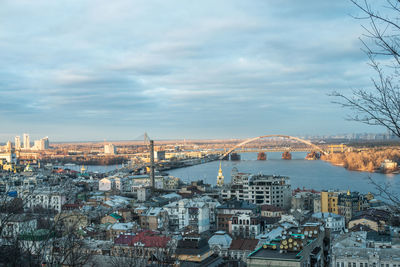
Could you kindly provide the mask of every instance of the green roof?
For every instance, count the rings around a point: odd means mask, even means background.
[[[19,235],[19,239],[29,241],[41,241],[46,240],[50,238],[55,236],[54,232],[50,232],[50,230],[46,229],[39,229],[30,232],[26,232]]]
[[[110,216],[117,220],[121,220],[123,217],[115,213],[111,213],[113,214],[110,214]]]

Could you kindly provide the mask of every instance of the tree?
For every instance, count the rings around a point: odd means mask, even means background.
[[[400,137],[400,89],[399,85],[400,79],[400,0],[382,0],[376,1],[370,0],[350,0],[361,12],[363,16],[355,18],[368,22],[363,27],[366,33],[360,38],[364,51],[369,59],[369,64],[376,74],[376,77],[371,77],[372,85],[370,89],[362,88],[354,90],[349,97],[339,92],[333,92],[333,96],[337,97],[337,103],[355,112],[355,115],[351,115],[348,119],[371,125],[376,125],[384,127],[395,136]],[[392,191],[391,186],[387,184],[381,185],[369,177],[370,182],[375,186],[381,198],[388,201],[394,211],[400,214],[400,197]]]
[[[335,102],[355,112],[355,114],[348,116],[350,120],[361,122],[370,125],[376,125],[385,127],[395,136],[400,137],[400,90],[399,86],[400,76],[400,0],[382,0],[378,1],[358,0],[349,0],[365,15],[357,18],[368,22],[367,26],[362,26],[366,32],[360,39],[362,43],[364,51],[369,59],[369,64],[376,73],[376,77],[371,78],[372,82],[372,89],[363,88],[353,90],[352,94],[348,96],[336,91],[331,94],[339,99]],[[375,5],[377,1],[381,4],[379,6]]]

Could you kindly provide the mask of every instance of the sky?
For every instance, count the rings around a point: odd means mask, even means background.
[[[383,132],[383,129],[345,120],[348,111],[336,105],[328,94],[335,90],[348,94],[354,89],[370,87],[373,73],[368,66],[359,38],[363,33],[360,21],[353,18],[359,11],[347,0],[328,1],[314,0],[301,1],[295,0],[203,1],[71,0],[1,0],[0,6],[0,142],[26,132],[34,136],[49,136],[51,141],[94,140],[132,140],[146,132],[154,139],[243,138],[269,134],[303,135],[308,134],[330,134],[360,132]]]

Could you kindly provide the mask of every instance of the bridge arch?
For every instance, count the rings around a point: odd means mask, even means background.
[[[280,137],[288,139],[295,140],[302,143],[306,144],[323,153],[326,154],[326,152],[318,146],[306,140],[300,138],[287,135],[273,134],[269,135],[265,135],[252,138],[246,140],[236,145],[220,157],[220,159],[222,159],[231,153],[236,149],[251,142],[255,141],[259,139],[273,137]]]

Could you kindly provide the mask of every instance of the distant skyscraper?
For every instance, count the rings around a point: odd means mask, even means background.
[[[104,153],[107,154],[112,155],[116,154],[116,148],[113,144],[109,143],[111,144],[105,144],[104,147]]]
[[[30,139],[29,134],[24,133],[23,137],[24,145],[24,149],[30,149]]]
[[[39,140],[35,140],[34,142],[34,146],[33,149],[36,150],[44,150],[49,149],[49,141],[48,137],[45,137]]]
[[[41,139],[41,149],[44,150],[49,149],[49,138],[47,137],[45,137]]]
[[[15,139],[15,149],[17,150],[21,149],[21,143],[20,136],[16,136]]]

